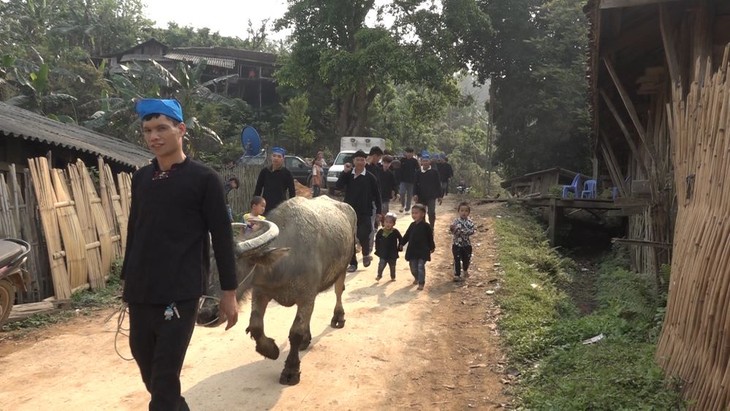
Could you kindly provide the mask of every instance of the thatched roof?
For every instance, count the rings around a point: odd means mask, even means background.
[[[133,167],[140,167],[146,165],[152,156],[149,151],[132,143],[99,133],[80,126],[61,123],[30,111],[26,110],[0,102],[0,135],[45,143],[103,157],[105,160]]]

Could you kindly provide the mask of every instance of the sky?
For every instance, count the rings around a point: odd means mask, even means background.
[[[181,26],[191,26],[197,29],[207,27],[213,32],[217,31],[224,36],[247,38],[246,30],[249,18],[253,23],[255,28],[259,27],[261,21],[268,18],[271,23],[283,16],[287,8],[287,0],[207,0],[203,1],[195,0],[144,0],[146,7],[144,13],[146,17],[154,21],[156,27],[166,28],[168,21],[174,21]],[[285,34],[281,33],[271,36],[275,39],[284,38]]]

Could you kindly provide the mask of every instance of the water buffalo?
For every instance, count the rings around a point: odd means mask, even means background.
[[[345,320],[341,297],[345,287],[345,276],[354,245],[356,228],[356,214],[350,206],[323,196],[312,199],[296,197],[281,204],[267,216],[267,222],[272,224],[264,227],[261,234],[251,239],[245,238],[237,244],[237,258],[238,296],[239,302],[247,289],[252,288],[252,306],[249,326],[246,330],[256,342],[256,351],[269,359],[278,359],[279,350],[273,339],[265,335],[263,318],[268,304],[272,299],[287,307],[297,305],[297,312],[289,333],[290,351],[280,378],[280,384],[295,385],[300,381],[300,361],[298,351],[306,349],[311,341],[310,322],[316,296],[334,285],[337,300],[330,326],[337,328],[344,328]],[[217,319],[217,302],[205,305],[199,310],[198,323],[219,325],[224,319]],[[213,263],[208,295],[217,295],[220,289],[217,272]]]

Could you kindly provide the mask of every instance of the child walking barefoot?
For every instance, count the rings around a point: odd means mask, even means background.
[[[391,281],[395,281],[396,273],[396,263],[398,258],[399,244],[403,238],[399,231],[394,227],[397,216],[393,213],[387,213],[384,218],[383,227],[377,233],[375,237],[375,255],[379,257],[378,271],[376,281],[380,280],[386,264],[389,265]]]
[[[468,270],[472,253],[472,248],[470,240],[470,236],[474,234],[476,230],[476,226],[469,217],[470,213],[470,206],[468,202],[461,202],[458,206],[458,211],[459,217],[454,220],[450,226],[450,230],[453,235],[452,252],[454,259],[454,282],[462,281],[462,266],[464,277],[468,277]]]
[[[426,211],[426,207],[421,204],[416,204],[411,207],[411,212],[413,220],[403,237],[400,247],[401,251],[404,245],[409,244],[405,256],[409,264],[411,273],[414,277],[413,285],[418,284],[418,290],[423,290],[425,283],[425,263],[431,260],[430,256],[435,250],[435,245],[433,231],[430,225],[425,221]]]

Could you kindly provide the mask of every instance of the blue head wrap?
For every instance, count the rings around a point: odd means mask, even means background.
[[[276,154],[280,154],[281,156],[285,156],[286,152],[286,151],[284,148],[280,147],[273,147],[271,151]]]
[[[141,119],[151,114],[162,114],[170,118],[183,123],[183,113],[179,102],[174,99],[142,99],[136,103],[136,111]]]
[[[428,151],[424,150],[421,154],[421,159],[426,160],[430,160],[431,157]]]

